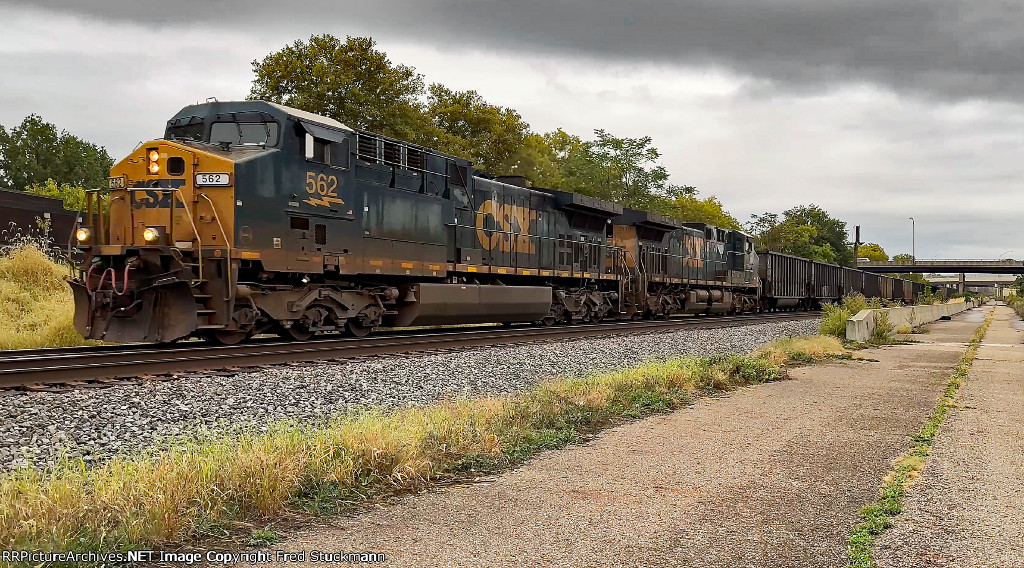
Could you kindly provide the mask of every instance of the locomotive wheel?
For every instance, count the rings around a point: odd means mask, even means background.
[[[549,316],[540,320],[543,325],[549,327],[553,326],[553,325],[558,322],[554,316]]]
[[[588,305],[584,304],[582,308],[579,321],[582,323],[590,323],[592,320],[592,311]]]
[[[355,337],[366,337],[371,331],[373,326],[366,326],[362,324],[354,318],[351,318],[345,321],[345,329],[348,334]]]
[[[284,339],[288,340],[303,341],[309,340],[315,333],[305,328],[296,322],[291,327],[285,328],[283,327],[278,330],[278,335]]]
[[[248,333],[244,331],[235,331],[219,330],[214,332],[209,336],[212,340],[223,345],[234,345],[239,343],[248,337]]]

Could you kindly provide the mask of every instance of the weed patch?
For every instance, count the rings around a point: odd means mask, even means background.
[[[838,338],[825,335],[782,338],[760,347],[753,352],[754,356],[764,359],[778,365],[785,365],[791,363],[810,363],[827,359],[849,358],[849,353]]]
[[[874,328],[872,332],[871,340],[878,344],[892,343],[892,336],[895,326],[889,321],[889,313],[885,311],[874,312]]]

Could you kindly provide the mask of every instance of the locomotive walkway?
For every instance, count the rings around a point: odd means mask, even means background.
[[[846,540],[864,505],[876,501],[882,477],[890,470],[892,460],[910,449],[909,433],[916,431],[927,419],[973,332],[983,322],[984,309],[975,309],[931,325],[932,333],[916,336],[922,343],[874,349],[856,354],[870,360],[832,363],[794,369],[791,380],[739,390],[727,396],[701,399],[691,408],[625,425],[606,432],[588,444],[543,454],[518,470],[478,483],[443,488],[402,498],[368,512],[336,520],[271,547],[280,550],[385,552],[390,566],[845,566]],[[993,394],[1008,376],[977,392]],[[1003,320],[989,332],[999,336]],[[981,359],[995,352],[982,346]]]

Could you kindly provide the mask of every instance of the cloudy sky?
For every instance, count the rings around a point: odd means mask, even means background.
[[[585,137],[598,127],[620,136],[652,136],[675,183],[697,186],[702,195],[716,195],[737,218],[814,202],[852,225],[861,225],[863,240],[879,242],[891,254],[911,251],[911,216],[916,217],[918,258],[1024,257],[1019,221],[1024,217],[1024,7],[997,0],[844,0],[636,0],[629,2],[566,0],[381,0],[369,3],[340,0],[311,0],[298,4],[276,1],[37,0],[30,3],[0,0],[0,125],[13,126],[31,112],[108,149],[116,159],[141,141],[162,135],[164,121],[182,106],[214,96],[223,101],[248,95],[252,61],[310,34],[371,35],[394,61],[413,66],[428,80],[457,89],[477,89],[489,102],[516,108],[538,132],[560,127]]]

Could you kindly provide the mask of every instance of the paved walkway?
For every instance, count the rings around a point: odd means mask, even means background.
[[[918,483],[908,493],[904,512],[878,543],[875,555],[880,567],[1024,567],[1024,343],[1024,326],[1009,308],[1000,306],[995,309],[995,317],[957,401],[959,408],[951,413],[938,435],[930,458]]]
[[[796,369],[792,380],[740,390],[727,396],[703,399],[689,409],[628,424],[608,431],[589,444],[543,454],[517,470],[498,476],[491,482],[451,487],[402,498],[395,503],[303,532],[271,548],[289,550],[386,552],[389,566],[684,566],[843,567],[846,540],[862,506],[876,499],[881,478],[891,468],[890,462],[910,448],[909,433],[918,429],[927,418],[970,336],[981,322],[981,310],[972,310],[949,321],[935,323],[931,334],[917,336],[928,342],[859,352],[857,356],[879,361],[841,362]]]

